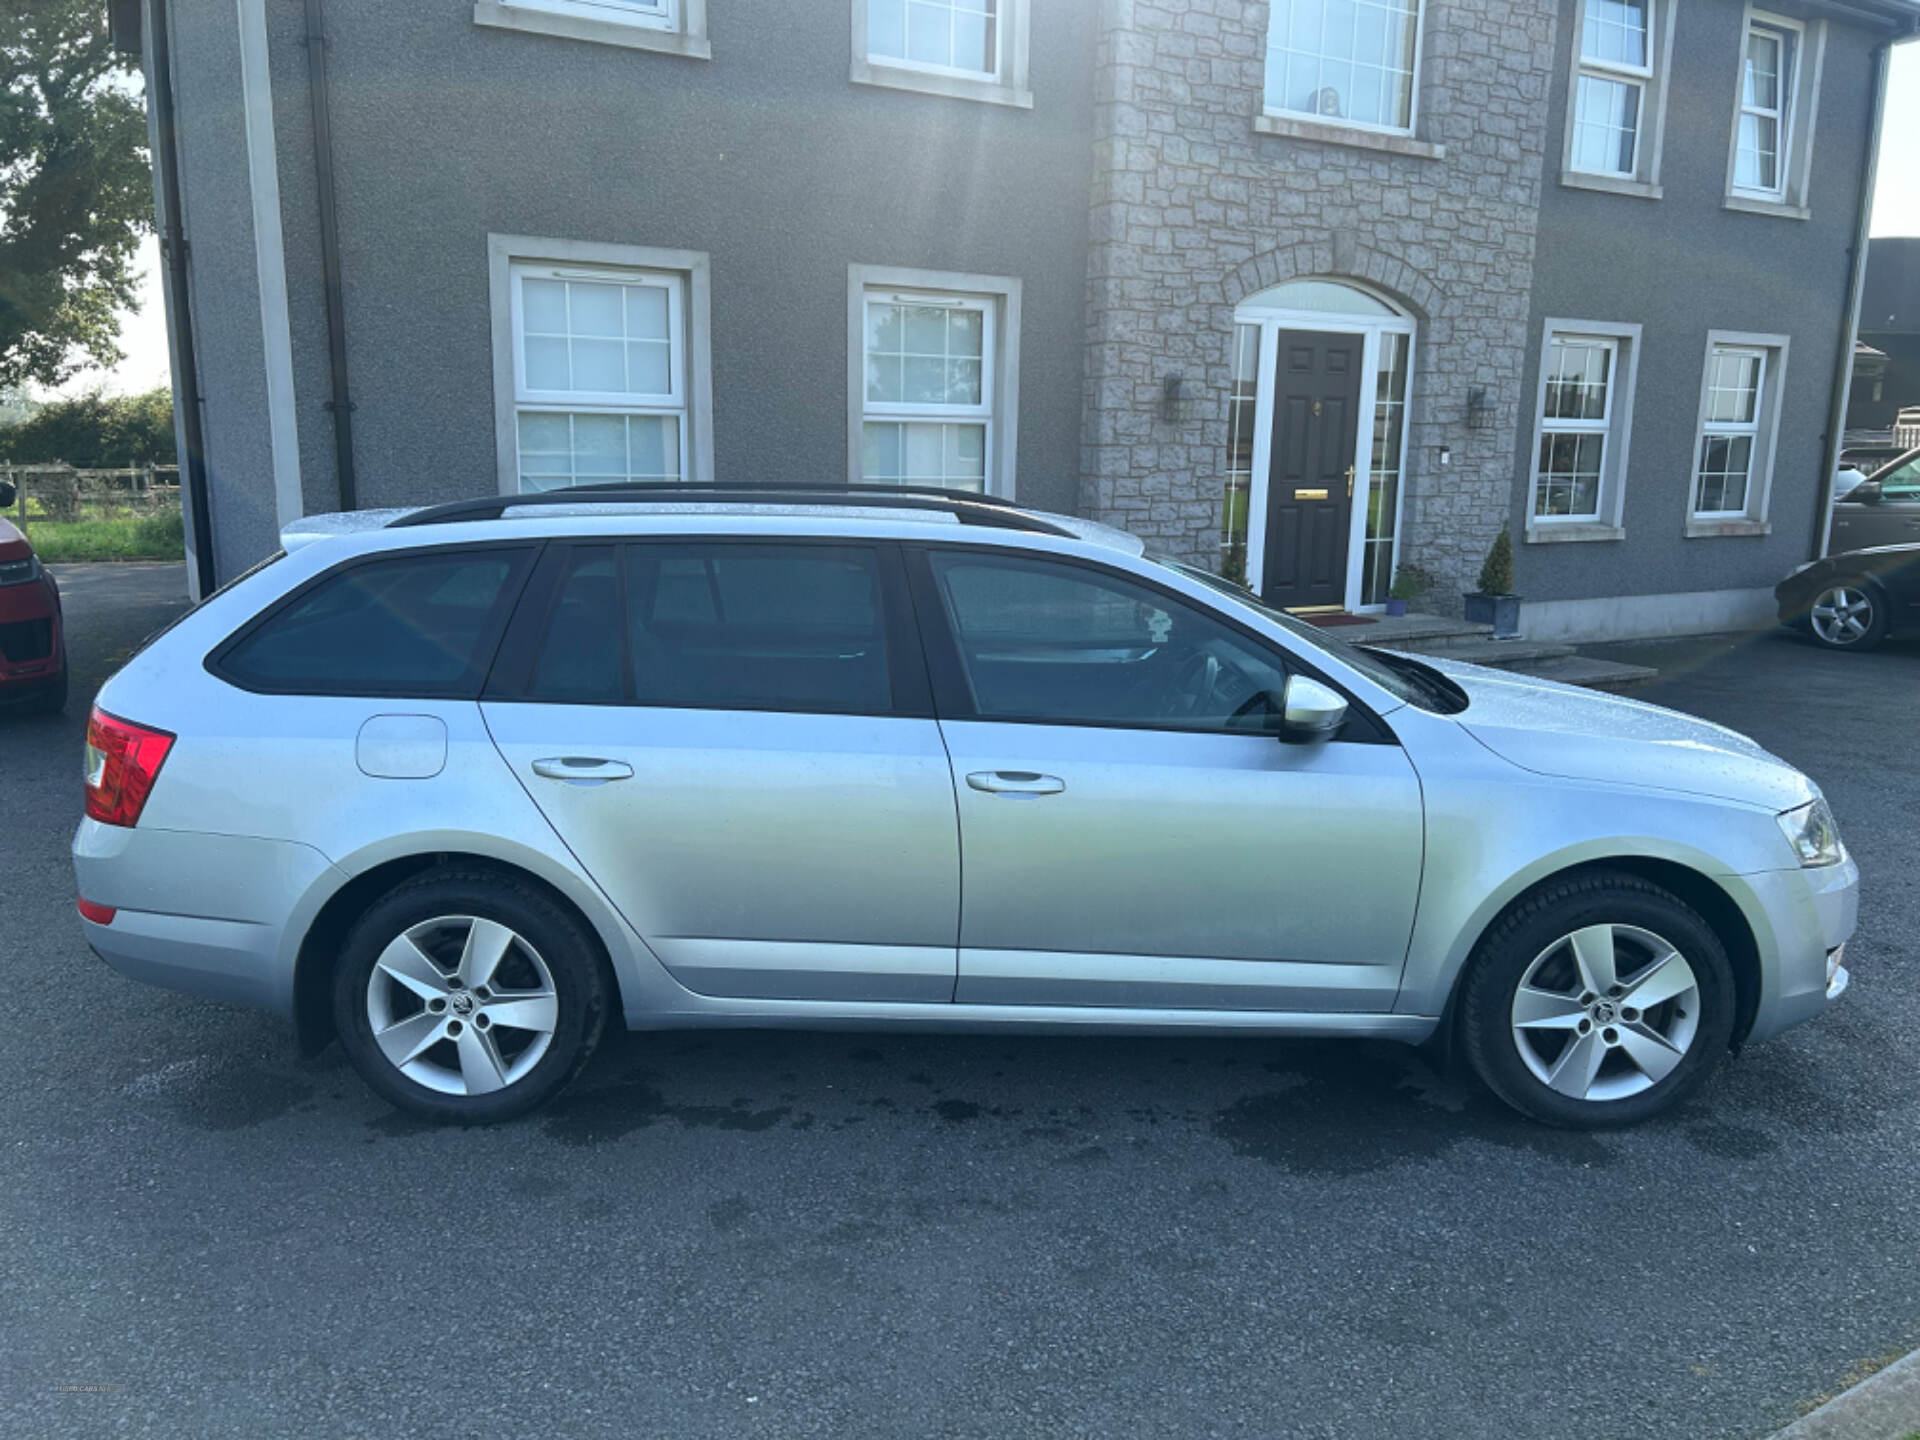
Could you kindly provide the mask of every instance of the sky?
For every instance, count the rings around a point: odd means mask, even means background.
[[[1887,105],[1871,229],[1872,236],[1920,236],[1920,41],[1908,41],[1896,47],[1889,79]],[[120,342],[126,358],[110,369],[88,368],[49,394],[74,395],[99,387],[110,393],[135,393],[169,382],[169,365],[156,237],[145,237],[139,250],[139,309],[124,314]]]

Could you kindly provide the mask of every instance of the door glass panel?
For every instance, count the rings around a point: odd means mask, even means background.
[[[1883,500],[1920,501],[1920,457],[1887,472],[1880,479]]]
[[[979,715],[989,719],[1220,731],[1272,729],[1285,675],[1280,658],[1198,609],[1116,575],[1019,557],[945,552],[931,558]]]
[[[580,547],[573,552],[553,604],[528,687],[528,699],[557,702],[614,703],[623,697],[615,551],[613,546]]]
[[[636,702],[643,704],[694,708],[759,709],[874,714],[891,709],[891,683],[882,616],[876,552],[862,546],[634,545],[627,549],[626,589]]]

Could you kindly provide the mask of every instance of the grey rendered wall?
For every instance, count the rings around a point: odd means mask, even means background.
[[[1032,111],[849,85],[849,8],[845,0],[711,0],[710,62],[474,25],[471,0],[327,0],[333,131],[360,505],[365,507],[447,500],[497,491],[486,237],[492,232],[701,251],[711,256],[715,476],[721,480],[842,481],[846,472],[846,294],[849,263],[1016,276],[1024,282],[1017,491],[1024,502],[1068,510],[1075,500],[1083,339],[1081,304],[1091,103],[1089,0],[1037,4],[1032,28]],[[337,509],[304,29],[299,4],[271,6],[276,117],[305,492],[310,509]]]
[[[1816,128],[1807,221],[1729,211],[1723,206],[1743,13],[1739,0],[1678,0],[1659,201],[1571,188],[1558,182],[1574,29],[1571,4],[1564,7],[1551,104],[1548,170],[1538,231],[1521,430],[1510,523],[1517,542],[1524,534],[1532,471],[1532,422],[1545,317],[1643,324],[1624,509],[1624,541],[1516,545],[1516,586],[1529,599],[1546,600],[1767,587],[1816,550],[1817,485],[1826,461],[1831,384],[1842,353],[1845,292],[1870,119],[1872,34],[1830,21]],[[1788,334],[1791,341],[1769,513],[1771,534],[1754,537],[1685,538],[1700,390],[1708,329]]]
[[[1303,275],[1351,277],[1393,294],[1420,321],[1403,502],[1402,556],[1440,575],[1438,604],[1465,587],[1507,513],[1546,126],[1556,16],[1549,0],[1449,0],[1429,6],[1421,65],[1418,138],[1445,146],[1444,159],[1254,133],[1262,106],[1269,0],[1102,0],[1101,99],[1089,276],[1085,508],[1200,564],[1216,565],[1226,450],[1234,304],[1261,289]],[[1469,431],[1464,420],[1468,390],[1484,385],[1497,400],[1494,428]],[[1182,371],[1187,414],[1171,423],[1158,417],[1161,378]]]
[[[240,51],[234,0],[172,0],[171,11],[183,221],[188,241],[195,352],[199,368],[216,574],[222,582],[276,547],[278,530],[267,414],[267,396],[244,122],[240,99]],[[176,407],[191,401],[176,395]]]

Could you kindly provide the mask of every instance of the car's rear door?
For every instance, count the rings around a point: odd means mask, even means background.
[[[895,549],[856,541],[680,539],[552,544],[520,608],[481,707],[502,755],[583,866],[683,985],[712,996],[858,1001],[950,1001],[955,981],[959,871],[954,794]]]

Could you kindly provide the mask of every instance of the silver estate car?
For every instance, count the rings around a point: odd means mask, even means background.
[[[639,1030],[691,1027],[1126,1030],[1454,1041],[1493,1092],[1532,1117],[1568,1127],[1632,1123],[1694,1091],[1727,1052],[1820,1014],[1848,984],[1841,949],[1855,925],[1857,875],[1816,785],[1738,733],[1637,702],[1343,643],[1113,529],[945,491],[782,491],[682,486],[561,492],[302,521],[284,535],[285,552],[209,599],[138,653],[101,690],[88,736],[86,813],[73,844],[81,917],[93,950],[137,979],[290,1014],[309,1046],[337,1035],[366,1084],[399,1108],[458,1123],[504,1120],[543,1102],[581,1070],[611,1016]]]

